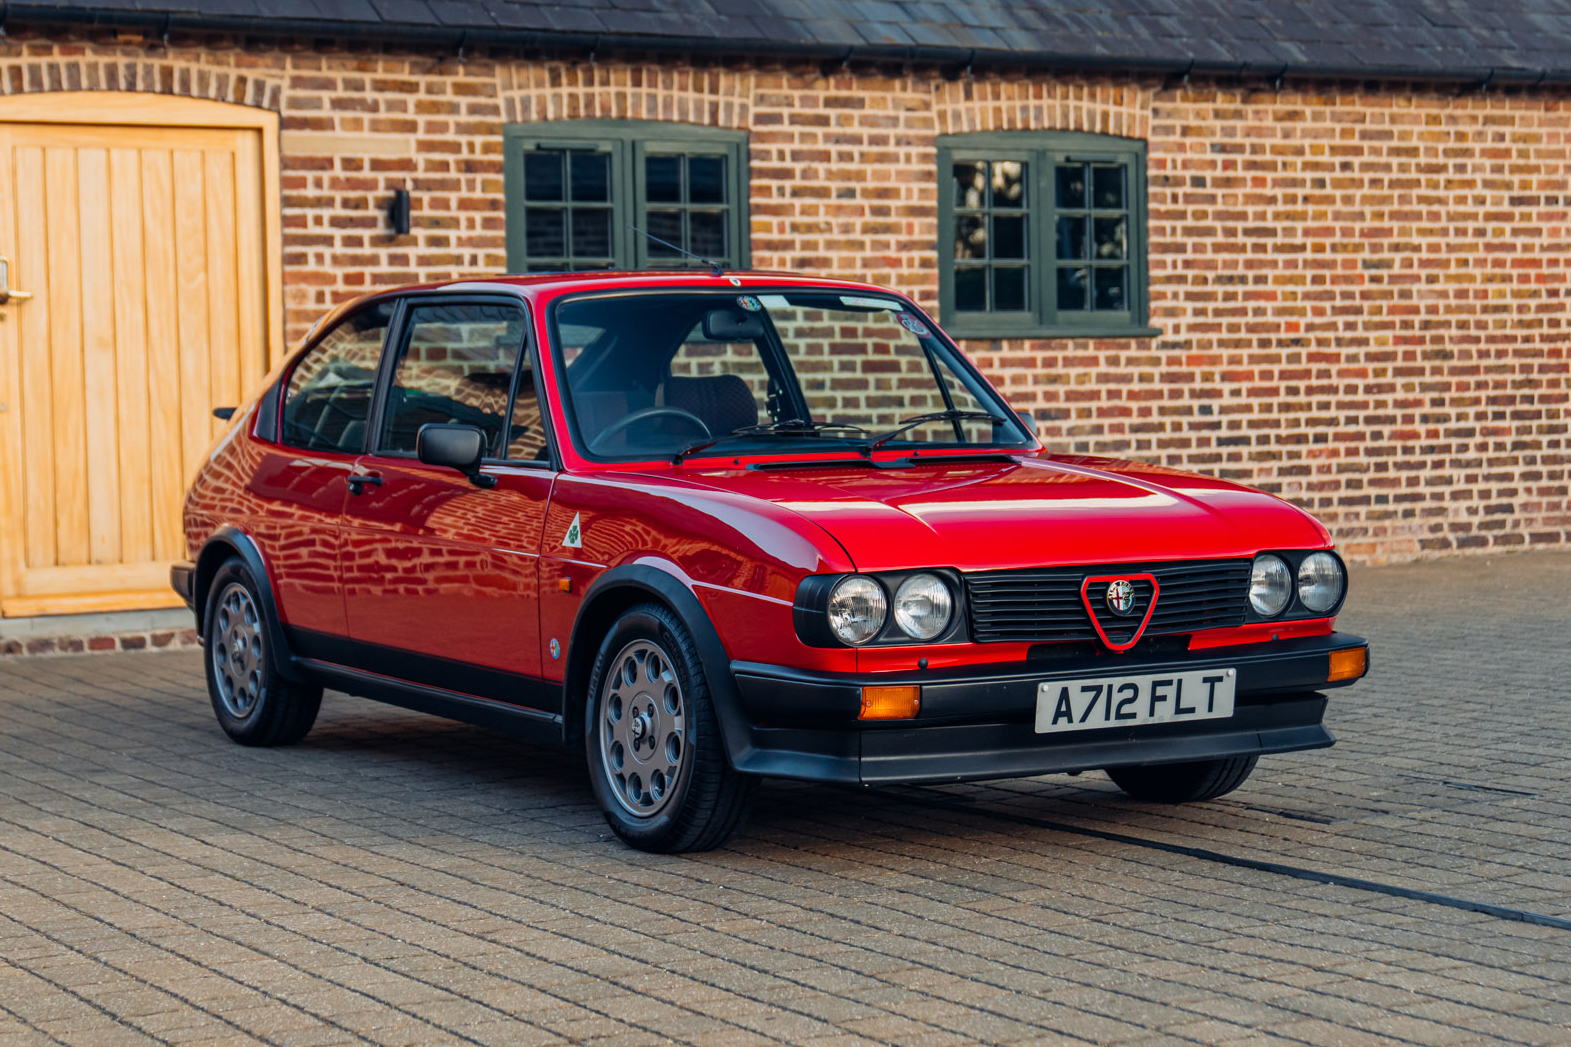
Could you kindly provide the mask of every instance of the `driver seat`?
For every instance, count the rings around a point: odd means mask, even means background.
[[[714,436],[728,434],[737,429],[757,424],[759,413],[758,404],[745,380],[734,373],[692,378],[669,377],[665,382],[664,405],[688,411],[702,420]]]

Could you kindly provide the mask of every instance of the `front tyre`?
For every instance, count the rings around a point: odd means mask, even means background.
[[[650,852],[675,853],[713,849],[727,841],[745,820],[756,789],[756,779],[736,773],[726,759],[706,677],[690,633],[674,613],[660,604],[643,604],[622,613],[602,641],[590,677],[585,712],[586,752],[594,794],[612,830],[629,845]]]
[[[207,681],[211,702],[220,725],[233,741],[250,746],[273,746],[297,743],[310,731],[319,709],[323,689],[286,680],[277,670],[277,652],[256,581],[238,556],[220,565],[208,590],[203,632]]]
[[[1252,755],[1182,763],[1107,768],[1106,772],[1115,784],[1132,798],[1145,801],[1171,804],[1209,800],[1225,795],[1243,784],[1255,767],[1258,757]]]

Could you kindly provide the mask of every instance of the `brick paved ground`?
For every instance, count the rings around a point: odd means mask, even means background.
[[[1051,821],[1319,869],[1563,916],[1571,914],[1571,609],[1571,555],[1538,554],[1359,570],[1344,626],[1376,640],[1373,677],[1332,700],[1333,751],[1268,758],[1245,789],[1222,801],[1173,811],[1123,800],[1100,775],[876,794],[771,784],[749,829],[725,851],[670,859],[631,852],[607,835],[576,761],[463,726],[333,695],[306,745],[258,752],[228,744],[211,719],[195,652],[20,660],[0,665],[0,1045],[189,1043],[788,1044],[1326,1044],[1571,1044],[1571,932],[1255,871],[1029,824]]]

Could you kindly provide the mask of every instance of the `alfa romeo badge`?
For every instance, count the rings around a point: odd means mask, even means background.
[[[1105,598],[1108,608],[1114,613],[1121,616],[1126,616],[1133,613],[1136,601],[1134,586],[1128,580],[1118,579],[1108,585]]]

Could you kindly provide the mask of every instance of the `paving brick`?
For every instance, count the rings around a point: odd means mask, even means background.
[[[674,859],[635,854],[607,837],[574,758],[467,727],[330,694],[312,736],[292,750],[257,751],[230,745],[211,722],[197,654],[178,650],[0,663],[0,1043],[371,1042],[790,1044],[1297,1043],[1547,1044],[1571,1043],[1568,933],[1041,828],[1032,821],[1110,831],[1563,914],[1571,909],[1571,730],[1560,715],[1571,613],[1561,601],[1520,599],[1518,594],[1571,589],[1571,555],[1540,553],[1356,570],[1343,626],[1375,641],[1372,677],[1331,699],[1336,749],[1267,758],[1241,791],[1214,803],[1169,809],[1123,800],[1099,774],[868,793],[771,782],[749,827],[726,850]]]

